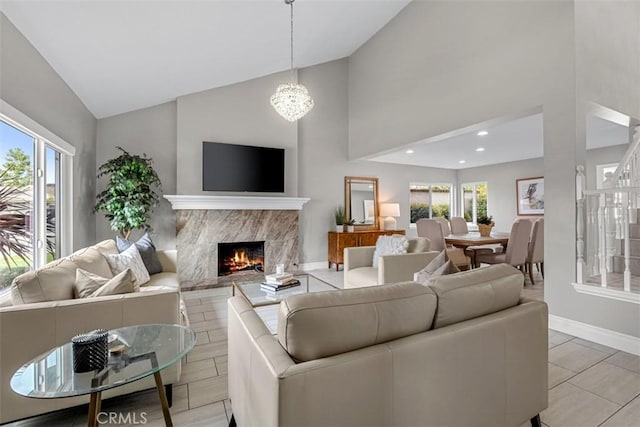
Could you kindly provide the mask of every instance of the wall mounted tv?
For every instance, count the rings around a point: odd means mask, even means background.
[[[261,192],[284,193],[285,153],[284,149],[209,142],[203,141],[203,191]]]

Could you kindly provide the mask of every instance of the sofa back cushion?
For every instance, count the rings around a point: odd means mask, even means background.
[[[278,340],[292,358],[298,361],[307,361],[342,353],[389,341],[428,330],[431,326],[435,311],[437,299],[431,289],[413,282],[406,282],[397,284],[303,294],[289,297],[281,303],[278,320]]]
[[[425,237],[415,237],[408,239],[408,244],[407,253],[429,252],[430,248],[430,240]]]
[[[14,305],[70,299],[74,299],[74,286],[75,280],[76,264],[63,257],[62,259],[54,261],[39,269],[25,273],[15,278],[11,287],[12,301]]]
[[[105,240],[90,247],[81,249],[66,257],[51,262],[37,270],[27,272],[15,278],[11,287],[11,297],[13,305],[50,301],[74,299],[74,287],[77,267],[110,279],[113,275],[106,260],[102,253],[118,253],[115,242],[111,240]]]
[[[507,264],[499,264],[491,266],[433,278],[428,281],[427,285],[434,291],[438,298],[438,303],[433,327],[438,328],[495,312],[517,305],[519,301],[524,282],[524,276],[520,271]]]

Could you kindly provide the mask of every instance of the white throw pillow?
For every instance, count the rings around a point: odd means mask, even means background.
[[[414,274],[414,281],[425,285],[430,278],[453,273],[461,271],[453,263],[447,260],[447,255],[445,249],[426,266],[421,270]]]
[[[75,291],[74,293],[76,298],[84,298],[129,293],[134,292],[132,280],[132,274],[130,269],[127,269],[112,278],[106,278],[85,270],[78,268],[76,271],[76,281],[74,287]]]
[[[140,286],[146,283],[151,279],[137,248],[136,245],[132,245],[120,254],[104,254],[114,276],[128,268],[130,268],[133,274],[134,280],[134,287],[135,291],[138,291]]]
[[[402,235],[383,236],[378,237],[376,244],[376,248],[374,252],[372,264],[374,268],[378,268],[379,257],[383,255],[398,254],[402,254],[407,253],[408,243],[406,236]]]

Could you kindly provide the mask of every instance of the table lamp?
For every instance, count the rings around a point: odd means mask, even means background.
[[[400,217],[399,203],[383,203],[380,207],[380,215],[385,217],[383,225],[383,230],[391,230],[396,229],[397,225],[396,219],[394,217]]]

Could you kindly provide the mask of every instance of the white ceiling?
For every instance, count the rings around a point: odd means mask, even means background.
[[[289,53],[290,10],[283,0],[122,0],[118,1],[92,0],[0,0],[0,9],[36,48],[97,118],[101,118],[174,100],[179,96],[230,84],[289,69]],[[397,14],[411,0],[297,0],[294,9],[294,67],[304,67],[349,56]]]
[[[462,169],[543,157],[543,119],[542,112],[511,120],[495,125],[474,125],[467,129],[474,129],[452,137],[438,137],[408,145],[401,149],[370,158],[369,160],[392,163],[453,169]],[[589,114],[587,118],[587,149],[591,149],[628,143],[629,137],[627,127],[603,119]],[[478,136],[477,132],[483,129],[489,132],[486,136]],[[480,147],[485,148],[481,153],[475,150]],[[412,155],[405,152],[409,149],[413,150]],[[461,159],[466,162],[461,164]]]

